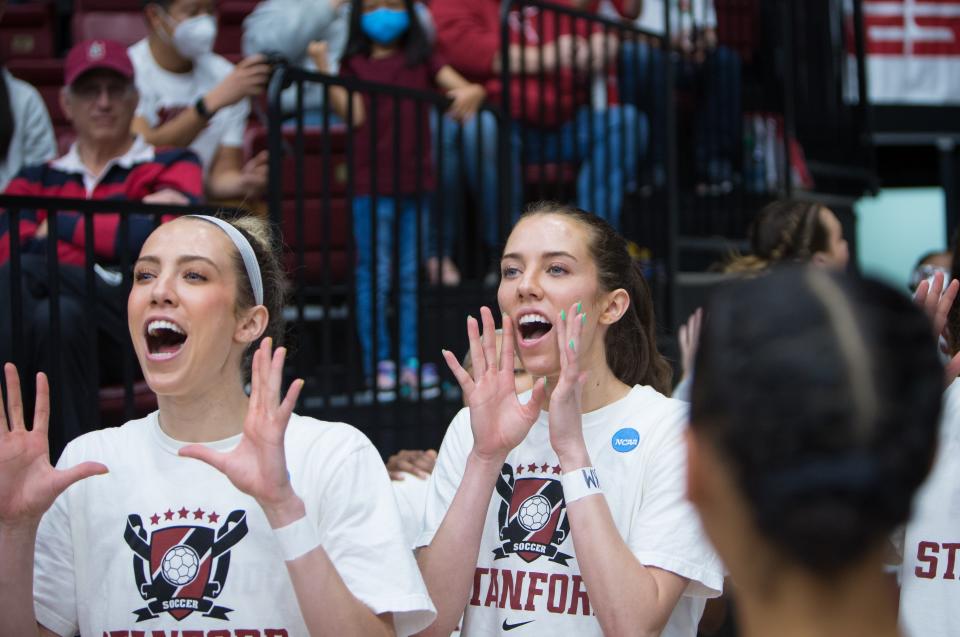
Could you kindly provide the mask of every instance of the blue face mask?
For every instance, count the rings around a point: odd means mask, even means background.
[[[409,17],[407,11],[403,9],[390,9],[382,7],[362,15],[361,26],[365,34],[378,44],[385,45],[393,43],[403,35],[409,29]]]

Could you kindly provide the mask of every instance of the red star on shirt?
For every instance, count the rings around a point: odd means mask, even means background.
[[[535,472],[538,466],[534,463],[530,463],[527,467],[528,472]]]
[[[166,520],[173,520],[174,512],[168,509],[164,514],[165,521]]]
[[[177,513],[179,514],[179,518],[184,520],[187,516],[189,512],[185,507],[182,507]]]
[[[553,474],[557,475],[561,474],[561,467],[560,465],[556,465],[552,467]]]
[[[518,475],[522,473],[524,469],[524,466],[522,465],[518,465],[516,473],[518,474]]]
[[[160,517],[158,514],[153,514],[150,518],[152,525],[156,525],[159,523]]]
[[[210,523],[217,523],[218,520],[220,516],[214,512],[213,512],[207,516]]]
[[[201,520],[204,516],[205,512],[201,509],[200,510],[199,506],[197,510],[193,512],[194,518],[196,520]]]
[[[546,473],[550,467],[549,466],[547,463],[544,463],[540,468],[541,472]]]

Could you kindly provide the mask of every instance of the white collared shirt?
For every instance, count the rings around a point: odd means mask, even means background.
[[[155,147],[147,143],[142,136],[137,135],[128,150],[122,155],[113,158],[106,163],[99,174],[92,173],[82,160],[79,153],[77,141],[73,143],[65,155],[51,162],[51,166],[60,171],[71,174],[79,174],[83,176],[86,198],[91,198],[96,187],[108,173],[113,166],[118,165],[126,169],[130,169],[137,164],[153,161],[155,157]]]

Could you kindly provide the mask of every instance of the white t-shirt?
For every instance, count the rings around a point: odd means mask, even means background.
[[[300,637],[307,633],[286,567],[266,517],[255,500],[236,489],[224,475],[204,463],[176,455],[183,444],[164,435],[155,412],[143,419],[84,435],[69,444],[58,465],[65,468],[90,459],[104,463],[111,472],[78,482],[61,495],[43,518],[38,533],[35,572],[35,609],[38,622],[63,637],[138,634],[164,630],[196,635],[256,635],[260,637]],[[350,591],[377,614],[393,612],[398,634],[410,634],[430,624],[435,613],[409,547],[403,544],[399,519],[383,463],[369,440],[351,426],[293,415],[284,442],[293,489],[304,499],[308,518],[318,526],[324,548]],[[208,445],[222,451],[239,444],[240,435]]]
[[[194,107],[197,100],[218,85],[233,70],[233,65],[223,57],[212,53],[197,60],[192,70],[186,73],[173,73],[160,67],[153,58],[146,38],[129,47],[128,52],[135,70],[135,81],[140,97],[136,114],[144,118],[152,128],[168,122],[185,109]],[[250,106],[248,100],[244,99],[218,111],[205,128],[194,140],[190,147],[199,157],[206,174],[209,170],[219,146],[237,148],[242,147]]]
[[[561,468],[549,440],[548,414],[544,411],[523,442],[508,455],[489,505],[470,599],[464,613],[463,636],[495,635],[511,626],[530,624],[538,635],[602,636],[600,625],[592,611],[575,552],[560,483]],[[636,387],[623,399],[583,416],[582,423],[588,450],[618,530],[640,563],[673,572],[691,580],[662,633],[663,637],[694,637],[707,597],[719,595],[724,577],[721,563],[704,536],[699,519],[685,497],[685,448],[682,434],[686,423],[686,404],[665,397],[649,387]],[[468,409],[457,414],[446,434],[430,484],[425,513],[425,528],[416,544],[427,546],[436,534],[461,480],[473,441]]]
[[[395,481],[391,480],[391,484],[402,523],[404,539],[407,546],[413,548],[423,529],[423,515],[427,494],[428,480],[405,472],[403,480]]]
[[[913,514],[906,527],[901,577],[900,621],[906,635],[913,637],[955,637],[960,634],[960,607],[957,603],[959,591],[957,580],[960,575],[960,461],[960,380],[955,379],[945,394],[938,452],[930,475],[915,497]]]
[[[695,28],[717,28],[717,17],[714,0],[669,0],[671,11],[671,29],[673,33],[689,33]],[[640,17],[636,21],[636,26],[655,34],[661,35],[665,33],[665,0],[644,0]]]

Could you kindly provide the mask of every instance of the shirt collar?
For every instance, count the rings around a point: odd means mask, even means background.
[[[147,143],[141,135],[137,135],[130,147],[123,155],[111,159],[105,166],[102,175],[106,173],[112,166],[117,165],[127,169],[131,168],[136,164],[151,161],[155,158],[155,147]],[[81,160],[78,150],[77,142],[73,142],[65,155],[51,162],[52,167],[63,172],[78,174],[87,174],[88,170]]]

